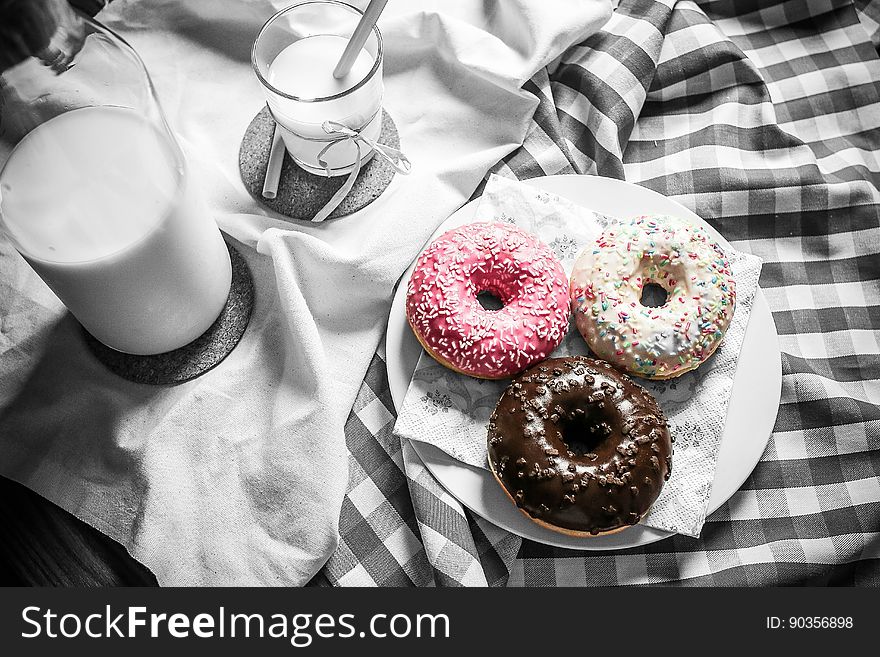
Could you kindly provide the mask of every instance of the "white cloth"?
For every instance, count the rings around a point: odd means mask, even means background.
[[[726,252],[737,284],[737,308],[723,342],[714,355],[698,369],[666,382],[635,379],[656,397],[668,419],[675,441],[672,475],[642,523],[652,528],[698,536],[704,523],[732,386],[761,270],[760,258],[730,249]],[[489,418],[509,380],[487,381],[459,375],[422,353],[395,425],[395,432],[403,438],[428,442],[468,465],[488,469],[486,437]],[[569,275],[580,252],[595,240],[605,226],[614,221],[557,196],[498,176],[491,176],[475,212],[474,221],[508,221],[538,236],[553,249]],[[572,322],[568,334],[552,356],[588,355],[588,348]]]
[[[242,133],[264,101],[249,62],[250,47],[262,23],[287,0],[116,0],[99,17],[133,44],[149,69],[172,129],[176,131],[221,228],[238,242],[255,276],[257,297],[251,324],[241,343],[220,366],[194,381],[171,389],[130,384],[108,373],[87,354],[71,318],[5,240],[0,246],[0,473],[20,481],[121,542],[166,585],[303,584],[320,568],[336,547],[338,518],[348,478],[343,426],[384,327],[396,281],[438,224],[468,198],[490,166],[521,143],[538,100],[519,88],[531,75],[600,27],[610,15],[609,1],[558,0],[450,3],[406,0],[390,3],[380,21],[386,47],[384,104],[400,129],[402,146],[415,167],[409,178],[398,177],[378,200],[357,214],[316,226],[289,222],[264,209],[247,194],[239,178],[237,156]]]

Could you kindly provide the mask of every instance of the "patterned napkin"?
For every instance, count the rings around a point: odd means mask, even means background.
[[[704,522],[737,361],[747,327],[761,268],[760,258],[728,249],[727,253],[737,285],[737,304],[734,317],[722,344],[710,359],[696,370],[669,381],[653,382],[637,378],[658,400],[668,419],[675,439],[672,476],[642,524],[659,529],[698,537]],[[401,437],[430,443],[464,463],[488,470],[486,435],[489,418],[508,381],[485,381],[461,375],[443,367],[422,351],[394,430]],[[535,234],[553,249],[569,275],[579,253],[614,219],[595,213],[560,197],[499,176],[491,176],[477,208],[474,221],[507,221]],[[572,320],[568,334],[552,356],[590,354]]]

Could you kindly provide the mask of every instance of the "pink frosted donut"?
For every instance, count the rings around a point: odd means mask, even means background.
[[[433,358],[450,369],[478,378],[497,379],[510,376],[549,356],[567,332],[570,309],[567,276],[551,249],[531,234],[514,226],[502,223],[477,222],[448,231],[432,242],[419,257],[408,285],[406,311],[408,321],[420,343]],[[476,296],[487,291],[503,304],[497,311],[484,308]]]

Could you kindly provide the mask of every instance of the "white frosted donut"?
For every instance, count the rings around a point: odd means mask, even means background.
[[[572,309],[579,331],[597,356],[632,374],[649,379],[669,379],[694,369],[711,356],[721,342],[733,316],[735,305],[735,285],[729,264],[722,249],[703,227],[672,216],[642,216],[610,224],[592,246],[584,250],[575,264],[570,281]],[[666,303],[660,307],[644,306],[641,301],[644,286],[650,283],[663,287],[667,294]]]

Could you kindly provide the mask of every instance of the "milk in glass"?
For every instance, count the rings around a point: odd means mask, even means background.
[[[333,71],[348,42],[346,37],[330,34],[319,34],[299,39],[283,48],[269,64],[267,80],[272,87],[299,100],[268,93],[268,101],[274,117],[282,129],[281,135],[290,154],[308,168],[324,171],[318,162],[320,151],[330,143],[321,126],[324,121],[335,121],[362,132],[369,139],[378,140],[381,129],[382,74],[369,76],[376,59],[365,49],[361,49],[349,73],[339,80],[333,76]],[[333,173],[344,173],[357,160],[357,149],[350,141],[331,147],[322,157]],[[373,151],[362,145],[362,159]]]
[[[21,254],[87,330],[107,346],[131,354],[155,354],[179,348],[203,334],[217,318],[226,301],[231,283],[230,259],[221,235],[194,187],[178,150],[158,128],[132,109],[98,105],[65,112],[36,127],[13,150],[0,175],[0,217],[5,230]]]

